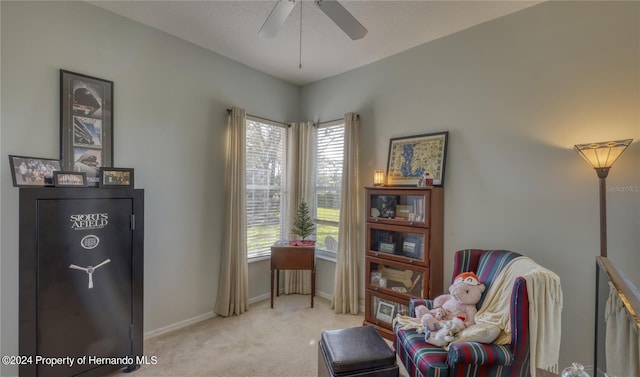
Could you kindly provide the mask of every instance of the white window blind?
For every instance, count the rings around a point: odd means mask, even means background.
[[[284,126],[268,123],[264,120],[247,117],[246,124],[246,167],[247,245],[248,258],[270,254],[270,248],[276,241],[287,238],[284,231],[284,197],[286,170],[286,130]]]
[[[326,243],[328,235],[337,242],[338,238],[341,198],[341,189],[343,165],[344,141],[344,120],[320,125],[317,131],[315,189],[315,215],[317,248],[335,252],[335,247]]]

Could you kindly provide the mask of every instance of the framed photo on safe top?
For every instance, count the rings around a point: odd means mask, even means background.
[[[61,165],[60,160],[44,158],[23,156],[9,155],[9,160],[14,187],[26,187],[49,186],[53,186],[53,180],[54,172],[61,170]]]
[[[123,187],[134,188],[134,169],[128,168],[104,168],[100,168],[100,179],[99,183],[100,187]]]
[[[99,182],[99,168],[104,167],[109,167],[113,165],[113,82],[90,76],[64,70],[60,70],[60,102],[61,130],[60,134],[61,144],[60,148],[62,167],[65,171],[85,172],[89,186],[97,186]]]
[[[54,170],[53,176],[54,186],[59,187],[87,187],[87,182],[86,174],[87,173],[83,172],[55,171]]]
[[[428,173],[433,180],[433,186],[442,186],[444,182],[445,167],[447,147],[448,131],[436,133],[396,138],[390,139],[387,169],[387,175],[388,185],[393,186],[416,186],[425,173]]]

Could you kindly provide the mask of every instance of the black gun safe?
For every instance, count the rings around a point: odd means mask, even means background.
[[[119,369],[129,372],[138,368],[143,353],[143,279],[144,205],[144,190],[123,188],[20,188],[19,299],[19,354],[33,359],[19,367],[20,376],[100,376]],[[60,358],[61,365],[50,366],[46,363],[57,359],[44,358]]]

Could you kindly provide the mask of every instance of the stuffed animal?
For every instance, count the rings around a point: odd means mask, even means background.
[[[437,296],[433,301],[433,309],[429,310],[426,306],[420,305],[415,308],[416,318],[419,318],[425,330],[436,331],[442,327],[444,321],[450,320],[458,316],[464,317],[464,323],[466,327],[476,323],[474,318],[477,311],[476,304],[480,301],[481,296],[485,289],[485,285],[480,282],[478,277],[472,272],[466,272],[460,274],[454,279],[454,283],[449,288],[450,294]]]
[[[439,307],[431,310],[430,312],[437,321],[441,321],[445,320],[450,317],[450,316],[447,310],[441,307]]]
[[[463,317],[456,317],[452,319],[445,322],[443,327],[435,332],[427,330],[425,332],[425,341],[433,345],[440,347],[444,347],[446,346],[457,337],[458,333],[465,328],[464,319]]]

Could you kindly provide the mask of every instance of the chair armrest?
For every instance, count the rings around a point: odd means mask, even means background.
[[[415,308],[420,305],[425,305],[428,309],[432,309],[432,300],[426,299],[415,298],[411,298],[409,304],[409,310],[410,316],[415,317]]]
[[[447,365],[465,364],[484,365],[482,364],[503,365],[511,365],[514,359],[514,357],[508,346],[489,344],[474,342],[460,342],[450,344],[447,359]]]

